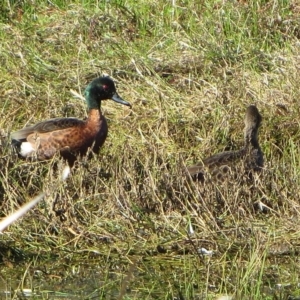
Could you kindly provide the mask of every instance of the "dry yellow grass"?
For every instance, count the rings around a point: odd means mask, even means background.
[[[0,193],[1,217],[5,216],[42,191],[46,194],[45,200],[7,230],[0,238],[0,258],[5,264],[4,279],[22,272],[27,279],[25,286],[35,286],[35,278],[26,274],[25,269],[43,270],[42,281],[52,283],[48,275],[61,276],[56,282],[87,277],[99,298],[150,299],[214,299],[216,294],[233,294],[236,299],[271,299],[277,295],[276,284],[291,284],[289,289],[280,291],[285,298],[289,294],[297,295],[298,274],[300,182],[299,123],[299,61],[298,2],[224,1],[213,4],[207,1],[198,4],[191,1],[173,2],[156,1],[136,3],[132,1],[115,1],[96,4],[90,2],[67,4],[55,1],[47,6],[39,2],[9,4],[1,5],[3,14],[0,24],[1,65],[0,106]],[[21,161],[10,147],[9,133],[27,124],[54,117],[72,116],[85,118],[85,103],[73,97],[70,89],[82,92],[92,78],[107,73],[116,80],[119,93],[134,106],[132,111],[109,102],[103,102],[102,107],[109,124],[109,136],[99,156],[80,160],[65,183],[58,181],[63,164],[59,157],[47,162]],[[266,163],[264,173],[252,185],[230,182],[226,184],[199,186],[185,176],[184,167],[220,151],[239,149],[243,142],[243,118],[248,104],[256,104],[264,118],[259,136]],[[201,248],[214,251],[211,256],[202,254]],[[79,268],[81,264],[93,269],[90,273]],[[11,264],[15,266],[14,273],[8,269]],[[17,268],[14,263],[20,260],[22,264]],[[101,280],[93,280],[95,273]]]

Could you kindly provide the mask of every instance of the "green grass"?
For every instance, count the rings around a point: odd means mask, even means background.
[[[8,215],[43,190],[47,197],[23,218],[8,228],[0,238],[1,276],[5,285],[0,285],[0,294],[9,285],[11,289],[32,288],[42,296],[32,295],[32,299],[46,299],[49,295],[46,290],[65,292],[76,300],[73,291],[85,298],[109,299],[215,299],[222,294],[233,295],[234,299],[288,299],[289,295],[299,296],[299,273],[298,262],[300,173],[299,132],[299,3],[294,1],[107,1],[4,1],[0,6],[0,83],[0,193],[1,217]],[[106,73],[116,80],[119,94],[133,105],[132,111],[107,100],[101,104],[109,125],[109,135],[99,156],[81,160],[65,183],[58,182],[63,165],[58,157],[49,162],[32,162],[20,160],[11,148],[9,136],[12,131],[44,119],[68,116],[82,118],[86,116],[85,103],[73,97],[69,89],[83,93],[85,87],[93,78]],[[243,141],[243,117],[248,104],[256,104],[263,117],[260,140],[267,168],[254,187],[233,182],[220,186],[198,186],[185,177],[184,167],[220,151],[241,148]],[[271,207],[265,214],[255,208],[258,200]],[[200,247],[215,251],[209,258],[198,253]],[[194,231],[194,235],[188,235],[190,222]]]

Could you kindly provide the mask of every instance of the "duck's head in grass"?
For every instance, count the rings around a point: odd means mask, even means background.
[[[101,101],[110,99],[118,103],[131,107],[130,103],[122,99],[118,94],[113,80],[107,76],[103,76],[93,80],[87,87],[85,91],[85,97],[88,108],[88,118],[85,120],[80,120],[76,118],[55,118],[40,122],[32,126],[26,127],[11,134],[13,145],[16,146],[21,156],[25,158],[30,157],[40,160],[44,160],[52,158],[56,153],[60,153],[68,162],[71,167],[78,155],[85,155],[90,147],[96,154],[104,143],[106,139],[108,131],[107,123],[105,118],[101,112]]]

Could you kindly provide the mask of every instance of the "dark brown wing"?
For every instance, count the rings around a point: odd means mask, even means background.
[[[217,167],[226,164],[231,164],[235,162],[236,160],[240,159],[246,155],[246,150],[242,149],[243,150],[235,151],[227,151],[216,154],[208,158],[207,158],[203,161],[204,165],[208,167],[209,168],[213,167]]]
[[[12,133],[11,136],[12,140],[26,140],[27,136],[33,133],[44,133],[56,131],[65,129],[73,127],[81,126],[85,124],[84,121],[74,118],[55,118],[49,120],[38,123],[32,126],[26,127],[18,131]]]
[[[227,151],[219,153],[216,154],[203,160],[203,162],[198,163],[195,165],[188,167],[187,169],[191,176],[193,176],[201,173],[203,176],[205,172],[205,168],[209,169],[216,168],[217,168],[223,165],[230,164],[234,163],[237,160],[241,158],[246,155],[246,150],[242,149],[243,150],[235,151]]]

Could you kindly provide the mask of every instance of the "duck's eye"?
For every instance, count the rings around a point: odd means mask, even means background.
[[[107,90],[108,89],[108,85],[105,85],[104,83],[103,88],[105,90]]]

